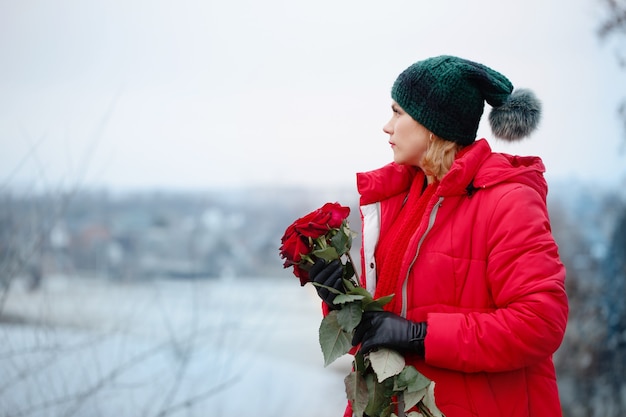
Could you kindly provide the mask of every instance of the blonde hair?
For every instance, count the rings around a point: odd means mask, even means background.
[[[421,166],[427,176],[432,177],[429,179],[441,180],[445,174],[449,171],[457,153],[463,146],[451,141],[445,140],[433,134],[432,134],[429,146],[422,160]]]

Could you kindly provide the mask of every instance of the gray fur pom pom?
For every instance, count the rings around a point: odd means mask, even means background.
[[[489,118],[490,125],[494,135],[499,138],[509,141],[515,141],[528,136],[536,129],[539,123],[541,114],[541,103],[531,90],[524,89],[520,89],[512,92],[512,93],[501,106],[493,108],[490,113]]]

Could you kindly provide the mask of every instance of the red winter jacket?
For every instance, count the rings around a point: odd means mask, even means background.
[[[479,140],[464,150],[443,179],[406,251],[395,293],[402,301],[397,313],[413,321],[426,321],[425,359],[407,356],[407,361],[436,383],[435,397],[437,405],[447,417],[552,417],[561,415],[560,405],[552,356],[561,343],[566,327],[568,304],[564,288],[565,270],[559,258],[558,249],[552,236],[546,205],[547,186],[543,177],[544,167],[539,158],[514,156],[492,152],[486,140]],[[392,163],[380,169],[357,175],[363,225],[362,265],[364,285],[373,293],[376,281],[374,252],[378,237],[386,232],[400,209],[412,180],[423,181],[423,173],[417,169]]]

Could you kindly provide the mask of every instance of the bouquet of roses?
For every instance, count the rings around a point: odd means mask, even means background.
[[[351,246],[353,234],[348,226],[347,219],[351,208],[342,206],[336,203],[326,203],[324,206],[297,220],[287,228],[281,241],[280,256],[285,259],[284,268],[293,267],[293,272],[299,279],[302,287],[309,281],[308,271],[314,262],[314,258],[321,258],[329,261],[340,258],[344,255],[349,256],[349,250]],[[346,264],[349,269],[354,273],[353,264],[350,259]]]
[[[327,203],[320,208],[298,219],[287,228],[281,240],[280,255],[284,260],[284,268],[293,267],[293,272],[302,286],[309,282],[309,270],[318,258],[328,261],[346,258],[343,264],[343,292],[330,287],[325,287],[336,295],[333,302],[340,308],[330,311],[322,320],[319,330],[319,339],[326,366],[353,349],[352,336],[365,311],[382,311],[384,305],[390,301],[393,295],[376,299],[365,289],[360,286],[358,276],[349,252],[354,234],[350,229],[347,220],[351,208],[334,203]],[[406,366],[404,357],[395,351],[387,349],[379,349],[366,354],[356,351],[354,358],[352,372],[345,378],[346,394],[356,416],[384,417],[397,415],[391,411],[397,407],[399,416],[425,416],[429,417],[443,416],[434,403],[434,383],[422,375],[412,366]]]

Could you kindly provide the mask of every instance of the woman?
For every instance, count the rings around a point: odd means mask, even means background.
[[[356,175],[363,222],[362,273],[363,284],[377,297],[396,294],[383,312],[366,313],[352,341],[363,353],[383,346],[403,353],[407,361],[436,383],[435,396],[438,408],[448,417],[552,417],[561,415],[555,371],[551,357],[562,341],[567,321],[568,305],[564,287],[565,272],[551,230],[546,204],[547,187],[539,157],[522,157],[492,152],[486,139],[475,140],[485,101],[493,107],[489,119],[494,135],[512,141],[528,135],[538,126],[540,103],[529,90],[516,90],[505,76],[483,65],[453,56],[439,56],[415,63],[399,75],[392,88],[392,118],[384,127],[394,154],[394,162],[379,169]],[[317,263],[310,272],[312,280],[336,287],[341,266],[336,263]],[[332,295],[322,289],[319,296],[332,307]]]

